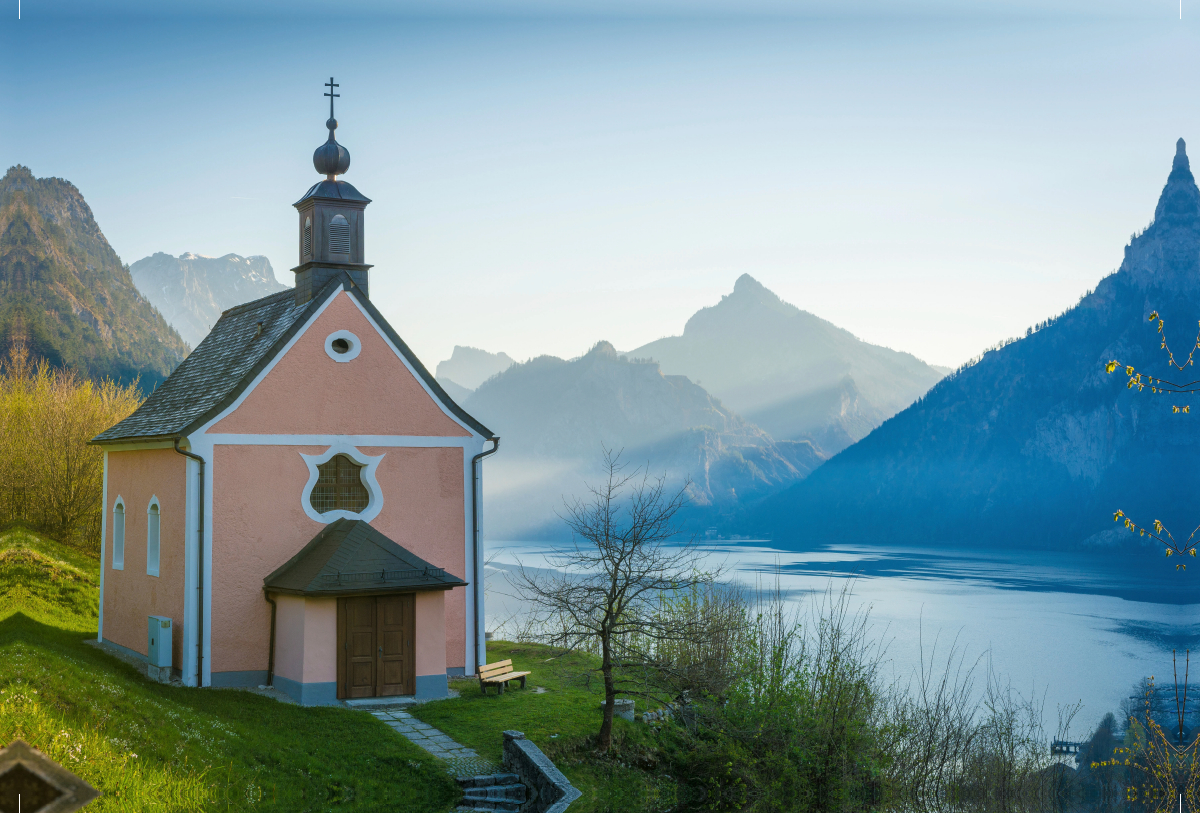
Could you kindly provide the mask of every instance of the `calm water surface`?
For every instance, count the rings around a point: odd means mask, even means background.
[[[927,659],[935,637],[942,652],[956,637],[971,662],[983,655],[1023,693],[1033,691],[1045,699],[1047,721],[1052,733],[1056,706],[1082,701],[1083,707],[1069,733],[1082,738],[1108,710],[1115,712],[1135,681],[1153,674],[1160,683],[1171,683],[1171,652],[1178,648],[1182,680],[1183,650],[1200,645],[1200,560],[1183,572],[1154,553],[1091,555],[1029,551],[956,551],[839,544],[801,552],[776,549],[762,541],[706,543],[704,551],[710,562],[725,564],[731,578],[749,584],[778,581],[792,601],[811,601],[814,593],[851,583],[856,604],[870,606],[875,631],[889,639],[889,668],[906,677],[919,665],[922,636]],[[487,613],[490,630],[521,611],[504,577],[517,563],[545,567],[549,543],[493,542],[489,544]],[[1191,682],[1200,671],[1199,657]]]

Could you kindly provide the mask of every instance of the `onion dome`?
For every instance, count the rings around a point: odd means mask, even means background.
[[[326,124],[329,130],[328,141],[316,149],[313,156],[314,167],[318,173],[325,175],[331,180],[337,175],[343,174],[348,170],[350,163],[350,155],[347,149],[338,143],[335,139],[334,132],[338,125],[336,119],[331,117]]]
[[[336,175],[344,174],[348,169],[350,162],[350,153],[335,140],[334,132],[338,125],[334,115],[334,99],[341,96],[333,91],[340,85],[334,83],[332,76],[330,82],[325,85],[330,88],[330,92],[323,95],[330,97],[330,116],[326,123],[329,133],[328,140],[314,152],[313,160],[316,171],[326,176],[327,180],[334,181]]]

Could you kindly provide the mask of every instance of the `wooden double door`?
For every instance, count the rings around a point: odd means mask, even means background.
[[[414,612],[415,594],[338,598],[338,698],[356,698],[415,694]]]

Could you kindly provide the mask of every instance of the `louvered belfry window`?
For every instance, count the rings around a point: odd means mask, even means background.
[[[311,504],[320,514],[335,510],[343,510],[356,513],[363,511],[368,505],[369,495],[361,480],[360,473],[362,466],[357,465],[345,455],[337,455],[327,462],[318,466],[318,480],[311,493]]]
[[[303,230],[303,240],[302,253],[303,257],[309,257],[312,253],[312,243],[311,218],[306,218]]]
[[[348,255],[350,251],[350,230],[348,222],[344,216],[339,214],[332,219],[329,226],[329,253],[334,254],[343,254]]]

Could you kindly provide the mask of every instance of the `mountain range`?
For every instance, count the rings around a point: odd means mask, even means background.
[[[663,375],[655,362],[632,360],[618,353],[609,342],[600,342],[582,357],[570,361],[546,355],[513,366],[487,380],[464,401],[467,409],[501,436],[504,453],[488,461],[489,483],[486,495],[489,533],[494,539],[562,533],[556,514],[565,496],[585,493],[584,483],[596,475],[603,448],[623,450],[623,459],[630,467],[645,466],[651,477],[665,474],[676,487],[690,478],[691,515],[706,526],[736,513],[744,504],[758,500],[805,476],[824,460],[824,455],[808,441],[776,441],[759,428],[741,418],[684,376]]]
[[[244,257],[232,253],[217,258],[188,252],[176,257],[160,252],[132,263],[130,270],[135,285],[193,348],[206,336],[224,310],[285,289],[276,279],[268,258],[260,255]]]
[[[909,354],[866,343],[840,327],[785,302],[746,273],[737,280],[732,293],[713,306],[702,309],[689,319],[681,336],[663,338],[630,351],[629,356],[657,360],[665,374],[685,375],[703,386],[726,405],[780,440],[808,440],[832,455],[866,436],[871,430],[922,395],[950,370],[933,367]]]
[[[566,360],[546,355],[515,365],[507,355],[460,347],[436,368],[439,379],[459,402],[502,437],[504,453],[489,460],[488,528],[495,539],[561,533],[556,515],[564,495],[582,493],[605,448],[623,449],[625,461],[678,484],[690,479],[691,521],[737,533],[737,523],[760,501],[811,475],[826,459],[923,394],[943,373],[910,355],[871,345],[826,321],[786,303],[747,274],[718,304],[701,310],[688,321],[682,336],[665,338],[624,354],[602,340],[581,358]],[[757,418],[752,420],[730,402],[731,398]],[[457,387],[463,381],[478,388]]]
[[[59,178],[36,178],[28,168],[18,165],[9,169],[0,181],[0,359],[5,358],[14,345],[23,345],[34,359],[44,359],[56,367],[72,369],[92,378],[112,378],[124,384],[138,379],[146,392],[162,381],[188,352],[183,339],[136,289],[129,271],[106,240],[78,188]]]
[[[769,498],[749,514],[749,527],[773,536],[779,545],[802,547],[831,540],[977,546],[1073,547],[1085,552],[1136,545],[1140,540],[1112,520],[1118,508],[1145,526],[1158,518],[1184,539],[1200,519],[1195,495],[1200,489],[1200,428],[1193,414],[1172,412],[1172,406],[1200,406],[1192,395],[1168,395],[1128,388],[1126,375],[1106,372],[1106,364],[1114,360],[1148,374],[1186,382],[1195,378],[1194,366],[1171,370],[1163,340],[1186,366],[1200,312],[1200,197],[1181,138],[1151,224],[1126,245],[1122,264],[1070,310],[1031,329],[1028,335],[984,354],[979,361],[946,377],[918,401],[824,464],[810,477]],[[1165,322],[1163,335],[1149,318],[1156,311]]]

